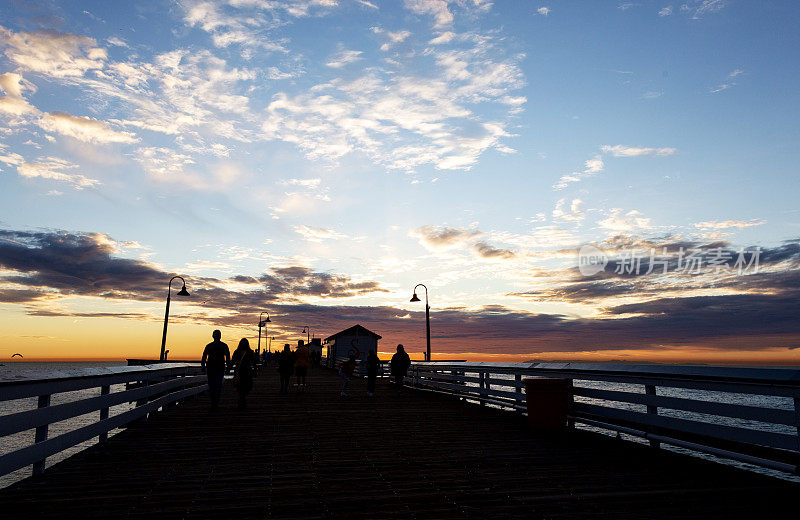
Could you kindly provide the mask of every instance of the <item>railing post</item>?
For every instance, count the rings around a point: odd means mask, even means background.
[[[515,393],[521,395],[522,395],[522,375],[518,373],[517,373],[514,378],[515,384]],[[522,409],[517,409],[518,413],[522,413]],[[517,399],[518,402],[521,399]]]
[[[136,408],[147,404],[149,400],[149,397],[145,397],[136,401]],[[145,387],[149,386],[150,382],[146,375],[141,382],[141,387]],[[147,413],[140,418],[136,422],[142,423],[147,422]]]
[[[645,394],[655,396],[656,394],[656,387],[653,385],[649,385],[645,384]],[[657,406],[651,405],[647,405],[647,414],[653,414],[658,415],[658,410]],[[651,447],[656,448],[660,448],[660,441],[650,440],[649,442]]]
[[[40,443],[46,441],[48,437],[48,431],[49,425],[45,424],[36,428],[35,433],[35,443]],[[33,476],[38,476],[44,473],[46,457],[33,463]],[[51,394],[41,395],[38,398],[38,408],[46,407],[50,405]]]
[[[479,374],[479,387],[481,391],[479,394],[479,400],[480,406],[485,406],[484,395],[482,391],[486,388],[486,372],[481,371]]]
[[[793,399],[794,403],[795,423],[797,438],[797,451],[800,451],[800,396],[795,396]]]
[[[100,409],[100,421],[108,419],[109,415],[109,407],[105,407]],[[106,442],[108,438],[108,432],[104,432],[99,435],[98,442],[102,444]],[[108,395],[110,392],[110,385],[101,386],[101,395]]]

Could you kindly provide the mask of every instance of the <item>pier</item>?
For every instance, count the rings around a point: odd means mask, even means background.
[[[211,413],[206,395],[195,396],[175,406],[153,407],[146,422],[139,421],[105,441],[45,470],[39,477],[26,479],[0,491],[0,502],[7,517],[110,519],[157,518],[628,518],[760,518],[795,510],[799,484],[575,428],[553,435],[532,433],[523,414],[497,406],[483,406],[441,391],[407,390],[400,396],[384,378],[374,398],[366,397],[364,381],[353,381],[349,397],[339,397],[339,377],[326,368],[312,370],[309,392],[281,395],[275,370],[262,370],[245,410],[236,410],[234,391],[227,382],[221,409]],[[181,397],[192,394],[190,384],[196,384],[197,378],[186,373]]]

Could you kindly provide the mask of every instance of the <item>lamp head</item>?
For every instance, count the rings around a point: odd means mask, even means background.
[[[410,302],[417,302],[421,301],[418,297],[415,291],[411,299],[410,298]]]
[[[302,333],[306,333],[307,331],[305,326],[302,331]]]
[[[190,295],[186,289],[186,287],[185,283],[184,283],[181,289],[177,294],[179,296],[190,296]]]
[[[263,321],[266,323],[270,323],[271,321],[268,315],[267,318]]]

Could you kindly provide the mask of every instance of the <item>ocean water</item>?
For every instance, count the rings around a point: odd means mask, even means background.
[[[65,371],[88,368],[98,368],[112,366],[125,366],[126,362],[6,362],[4,366],[0,366],[0,379],[21,378]],[[95,422],[99,419],[99,411],[51,424],[47,435],[51,438],[58,435]],[[0,438],[0,454],[4,454],[34,444],[35,430],[28,430]],[[37,405],[37,397],[0,402],[0,416],[35,409]],[[54,394],[51,399],[51,405],[66,403],[100,395],[100,387],[84,390]],[[97,443],[97,437],[61,452],[46,460],[46,468]],[[33,467],[29,466],[0,477],[0,489],[31,475]],[[109,408],[109,417],[131,409],[134,405],[129,402]],[[125,384],[111,386],[111,393],[124,390]],[[120,430],[111,430],[109,436],[113,435]]]

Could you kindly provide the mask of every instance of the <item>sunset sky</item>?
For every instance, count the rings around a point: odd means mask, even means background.
[[[321,338],[358,323],[382,335],[381,351],[388,353],[401,341],[417,360],[425,348],[424,303],[409,303],[415,283],[429,287],[433,359],[520,361],[533,359],[795,364],[800,362],[800,123],[800,5],[795,2],[727,0],[548,2],[402,0],[140,0],[133,2],[6,1],[0,9],[0,362],[19,351],[28,359],[117,359],[158,356],[168,280],[174,275],[185,276],[190,298],[173,297],[167,346],[172,359],[197,358],[216,327],[232,347],[244,336],[255,346],[259,312],[270,312],[275,343],[296,342],[306,324]],[[594,273],[581,272],[579,250],[588,243],[605,261]]]

